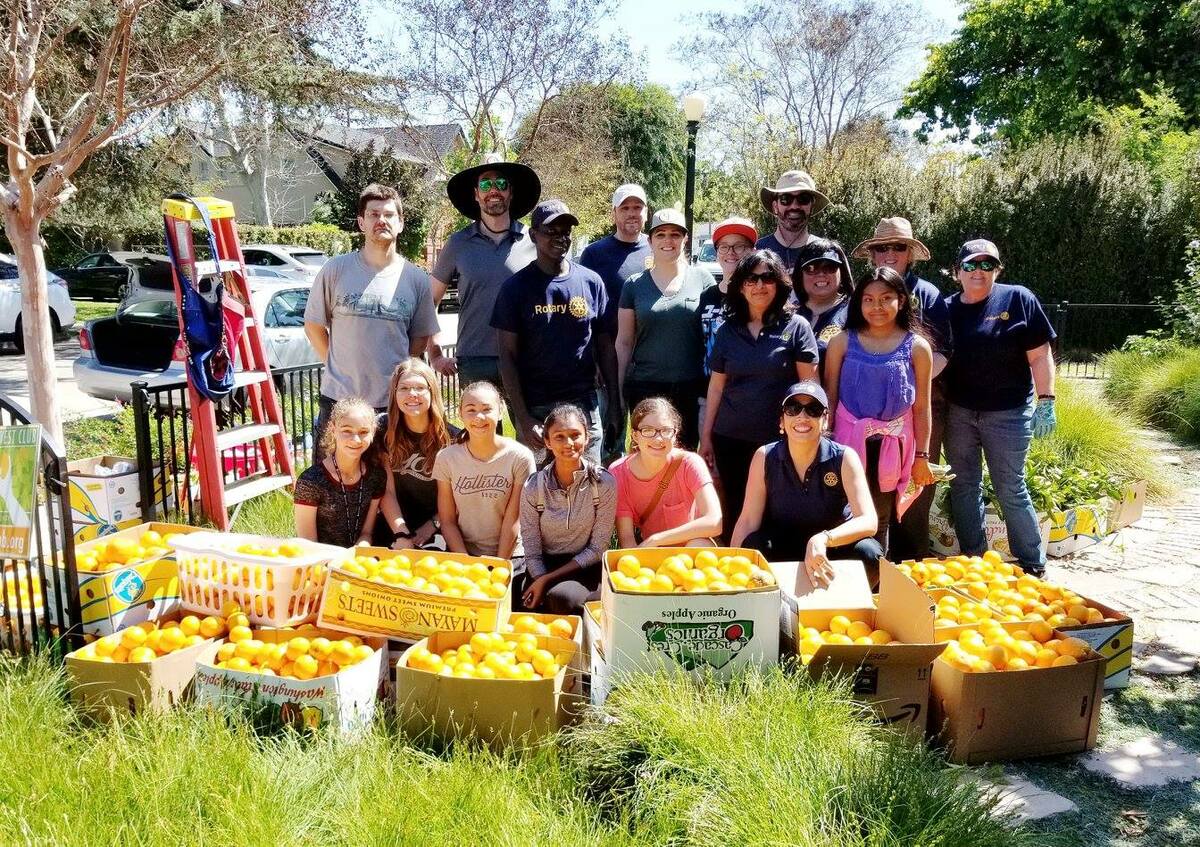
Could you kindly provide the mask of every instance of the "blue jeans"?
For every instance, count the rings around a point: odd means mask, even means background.
[[[987,543],[983,528],[984,516],[981,451],[987,466],[1005,520],[1011,552],[1023,568],[1039,571],[1045,567],[1045,552],[1042,548],[1038,520],[1026,483],[1024,468],[1032,436],[1032,405],[997,411],[976,411],[950,403],[945,433],[944,450],[955,477],[950,483],[951,504],[955,529],[962,552],[967,555],[979,555],[986,551]]]
[[[527,408],[531,417],[540,424],[555,407],[563,403],[568,403],[578,406],[584,413],[589,440],[586,455],[592,462],[599,464],[601,459],[603,434],[597,399],[594,391],[592,396],[529,406]],[[546,451],[543,443],[536,445],[528,445],[534,452],[539,464],[545,457]]]

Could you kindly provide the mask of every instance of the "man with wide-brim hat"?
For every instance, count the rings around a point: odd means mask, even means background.
[[[829,199],[816,188],[815,181],[807,172],[800,170],[790,170],[780,175],[774,187],[761,187],[760,198],[763,205],[778,221],[775,231],[757,240],[756,248],[773,250],[779,256],[790,274],[793,270],[800,250],[815,236],[809,229],[811,218],[829,205]]]
[[[920,322],[933,350],[929,462],[939,463],[948,410],[945,386],[941,375],[953,351],[949,309],[943,295],[934,284],[918,276],[913,267],[916,262],[930,260],[931,254],[927,247],[913,235],[912,225],[908,219],[899,216],[881,219],[876,226],[873,235],[856,246],[852,252],[852,257],[868,259],[873,267],[890,267],[904,278],[913,308],[913,314]],[[929,554],[929,517],[935,486],[928,486],[908,508],[902,521],[891,533],[891,554],[909,558],[923,558]]]
[[[520,219],[536,207],[541,191],[540,180],[532,169],[520,163],[503,161],[498,154],[489,154],[483,163],[457,173],[447,182],[447,196],[456,209],[473,222],[451,235],[439,253],[431,273],[434,298],[439,302],[452,283],[457,283],[459,310],[455,357],[445,356],[441,347],[442,337],[434,340],[431,363],[443,375],[459,374],[461,385],[485,379],[500,388],[499,349],[497,331],[490,325],[496,298],[504,281],[536,259],[536,251]]]

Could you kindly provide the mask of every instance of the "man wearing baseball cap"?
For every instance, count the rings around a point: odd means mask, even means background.
[[[774,232],[760,238],[755,246],[760,249],[769,249],[779,255],[789,273],[793,272],[799,252],[814,236],[809,229],[810,219],[830,204],[828,198],[818,190],[811,175],[801,170],[790,170],[781,175],[773,188],[764,186],[760,190],[760,199],[763,205],[777,220],[777,226]]]
[[[618,306],[622,287],[626,281],[648,269],[652,263],[648,237],[643,232],[647,219],[647,197],[642,186],[632,183],[619,185],[612,197],[612,211],[613,233],[587,246],[579,257],[579,264],[596,272],[603,279],[608,299],[608,306],[604,319],[610,337],[615,339],[617,334]],[[606,421],[612,418],[617,429],[605,432],[605,462],[622,455],[626,436],[624,415],[608,415],[607,394],[605,390],[601,395],[601,415]]]
[[[455,174],[447,183],[447,194],[453,206],[472,223],[451,235],[437,256],[431,276],[435,302],[439,302],[452,281],[456,280],[460,307],[455,357],[445,357],[437,338],[432,346],[431,363],[444,376],[459,372],[461,385],[484,379],[500,386],[498,338],[489,321],[502,282],[535,259],[535,251],[519,219],[530,213],[540,198],[541,184],[535,172],[524,164],[504,161],[495,153],[486,155],[484,162]]]
[[[555,406],[566,402],[579,407],[586,415],[589,433],[588,455],[595,463],[601,461],[602,437],[595,378],[598,368],[611,395],[608,408],[620,413],[614,343],[603,321],[608,295],[598,274],[567,259],[572,229],[579,222],[562,200],[552,199],[541,202],[532,212],[529,233],[536,250],[536,259],[502,283],[489,324],[499,333],[499,367],[519,440],[539,455],[544,449],[539,424]]]

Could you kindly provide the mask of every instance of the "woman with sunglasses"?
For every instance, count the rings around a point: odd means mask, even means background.
[[[628,409],[649,397],[666,397],[683,417],[679,440],[684,446],[694,450],[698,441],[698,401],[704,390],[704,339],[699,318],[702,292],[716,284],[711,274],[697,265],[689,265],[686,256],[687,229],[683,213],[673,208],[658,210],[652,219],[649,235],[654,264],[652,268],[626,282],[620,296],[616,348],[621,394]]]
[[[884,553],[873,537],[878,523],[863,468],[855,452],[826,437],[828,398],[818,382],[806,381],[790,386],[783,401],[779,424],[784,437],[756,451],[750,469],[743,510],[732,533],[731,544],[759,549],[770,561],[802,560],[812,582],[824,586],[832,578],[831,559],[858,559],[866,565],[872,585],[878,580],[878,562]]]
[[[828,393],[835,420],[835,441],[852,447],[864,464],[879,524],[875,537],[886,554],[889,549],[889,527],[893,514],[901,518],[921,490],[934,482],[929,466],[930,402],[932,351],[916,316],[904,279],[889,267],[879,267],[860,278],[850,301],[846,330],[830,341],[826,363]]]
[[[1055,366],[1050,344],[1057,336],[1037,297],[1024,286],[997,282],[1002,266],[996,245],[981,238],[964,243],[956,260],[956,277],[963,289],[947,298],[956,351],[944,371],[949,405],[944,450],[955,475],[950,488],[952,514],[962,554],[979,555],[988,548],[983,528],[984,512],[982,473],[984,458],[1005,520],[1011,552],[1023,569],[1037,576],[1044,572],[1045,560],[1037,518],[1023,472],[1032,437],[1050,434],[1055,427],[1054,390]]]
[[[818,346],[821,368],[823,373],[828,343],[845,327],[850,293],[853,289],[852,271],[844,250],[838,242],[822,238],[814,238],[800,250],[792,280],[801,284],[795,286],[795,296],[798,304],[796,312],[810,324]]]
[[[436,543],[433,538],[438,533],[437,514],[437,484],[431,475],[437,453],[452,442],[462,431],[447,422],[438,380],[432,368],[420,359],[410,358],[397,365],[391,378],[388,411],[379,416],[375,448],[388,472],[387,485],[380,507],[383,520],[376,523],[374,542],[378,545],[402,549],[422,548]]]
[[[722,511],[708,467],[697,454],[677,447],[676,440],[682,426],[681,415],[665,398],[655,397],[640,401],[631,414],[632,452],[609,467],[617,485],[616,530],[621,547],[712,546],[722,527]]]
[[[775,252],[759,249],[743,258],[730,278],[724,309],[726,318],[719,330],[708,362],[711,369],[699,452],[709,466],[716,468],[724,489],[724,512],[732,516],[740,514],[751,460],[757,449],[779,437],[775,416],[781,399],[793,382],[817,379],[818,348],[807,320],[791,313],[789,302],[792,291],[788,275]]]

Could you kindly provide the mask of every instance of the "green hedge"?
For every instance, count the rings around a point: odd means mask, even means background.
[[[1103,361],[1110,375],[1105,386],[1105,394],[1112,400],[1122,402],[1135,416],[1148,423],[1165,429],[1193,442],[1200,443],[1200,348],[1166,341],[1151,346],[1133,345],[1127,349],[1108,354]]]

